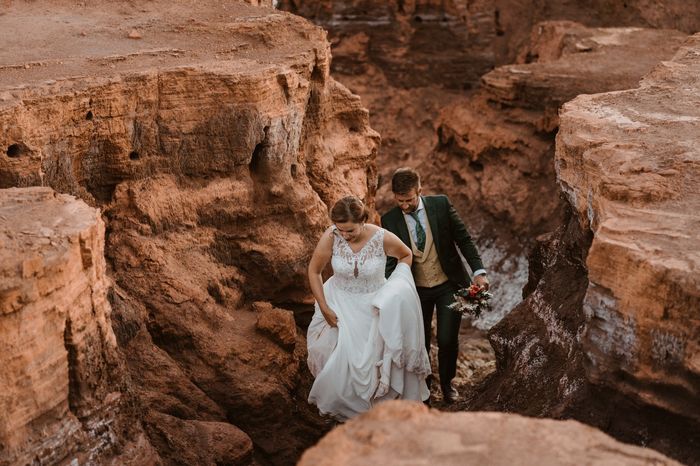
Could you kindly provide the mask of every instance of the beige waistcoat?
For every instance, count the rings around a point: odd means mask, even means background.
[[[416,287],[433,287],[445,283],[448,279],[441,266],[439,260],[434,242],[430,225],[428,224],[425,229],[426,237],[425,249],[421,252],[417,247],[412,237],[409,233],[413,255],[413,265],[412,269]],[[407,222],[407,228],[411,228]]]

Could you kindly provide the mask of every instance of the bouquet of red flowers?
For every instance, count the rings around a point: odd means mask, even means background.
[[[475,284],[473,284],[468,287],[461,288],[454,294],[455,302],[448,307],[462,314],[468,313],[476,318],[480,316],[482,311],[489,308],[488,301],[494,296],[485,289]]]

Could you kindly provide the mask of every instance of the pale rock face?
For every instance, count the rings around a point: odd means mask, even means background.
[[[77,10],[70,2],[54,2],[48,11],[41,2],[11,5],[0,17],[0,29],[9,35],[21,33],[17,26],[27,14],[41,27],[23,45],[23,55],[0,52],[0,187],[45,185],[103,207],[107,224],[106,253],[114,288],[110,295],[115,333],[133,381],[131,387],[143,405],[145,428],[154,445],[168,459],[173,452],[210,447],[200,462],[248,462],[252,439],[256,457],[277,464],[290,464],[325,431],[325,425],[306,399],[311,378],[305,366],[304,336],[289,332],[291,311],[282,327],[258,317],[247,304],[261,299],[297,309],[311,308],[305,270],[315,243],[329,223],[328,209],[338,198],[354,193],[372,205],[376,187],[375,158],[380,136],[369,127],[369,117],[358,97],[330,78],[330,48],[324,31],[293,15],[237,2],[167,2],[159,0],[140,5],[116,3],[87,4]],[[141,38],[127,37],[133,28]]]
[[[110,307],[106,295],[109,281],[105,274],[104,245],[104,224],[98,211],[71,196],[58,194],[49,188],[0,189],[0,410],[3,414],[0,420],[0,464],[29,464],[35,461],[45,464],[56,464],[73,460],[95,463],[148,464],[158,460],[136,419],[133,404],[125,390],[125,375],[110,322]]]
[[[575,421],[562,421],[528,418],[513,414],[479,412],[447,413],[431,410],[420,404],[406,401],[389,401],[335,429],[304,454],[299,465],[304,466],[387,464],[491,465],[496,466],[507,466],[515,464],[562,465],[578,466],[582,464],[631,465],[677,465],[680,464],[652,450],[624,444],[616,441],[598,430]]]
[[[555,160],[559,183],[567,202],[566,223],[539,242],[532,255],[528,283],[523,292],[526,299],[490,332],[499,368],[472,406],[478,409],[504,409],[537,416],[573,417],[600,427],[619,438],[649,446],[685,462],[697,461],[700,444],[694,434],[699,427],[698,342],[698,244],[698,143],[698,35],[688,38],[673,56],[654,67],[635,89],[580,96],[563,106]]]
[[[700,215],[700,191],[697,186],[700,178],[700,58],[700,35],[694,35],[686,42],[671,60],[659,64],[642,82],[639,88],[615,93],[581,96],[566,104],[562,110],[556,157],[559,180],[577,214],[582,228],[591,230],[593,238],[586,262],[590,283],[583,302],[589,325],[581,342],[588,356],[586,367],[592,381],[615,389],[642,402],[700,422],[700,324],[697,313],[700,302]]]

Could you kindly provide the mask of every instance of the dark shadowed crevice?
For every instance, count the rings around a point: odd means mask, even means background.
[[[261,142],[255,146],[251,159],[249,166],[251,174],[259,174],[262,164],[261,160],[263,157],[264,148],[264,144]]]
[[[9,145],[6,151],[6,155],[11,158],[17,158],[21,157],[29,152],[29,148],[25,144],[21,143],[14,143]]]
[[[266,159],[270,126],[265,126],[263,130],[263,138],[254,148],[249,165],[249,172],[254,176],[264,175],[266,171]]]
[[[80,397],[80,387],[77,374],[77,351],[73,339],[72,321],[68,317],[65,322],[64,337],[64,344],[67,354],[68,377],[69,381],[68,389],[69,387],[68,398],[69,408],[72,413],[78,417],[78,408]]]

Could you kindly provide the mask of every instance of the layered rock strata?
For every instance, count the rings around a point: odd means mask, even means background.
[[[330,31],[336,58],[333,71],[348,75],[365,74],[369,63],[379,66],[391,82],[402,87],[414,87],[437,84],[456,89],[468,89],[477,84],[481,75],[493,67],[514,62],[521,49],[526,46],[533,26],[543,21],[568,20],[580,22],[592,27],[633,27],[670,28],[692,33],[700,30],[700,6],[679,0],[666,0],[654,3],[643,0],[631,0],[622,3],[608,0],[567,1],[467,0],[428,1],[400,0],[381,1],[373,0],[333,1],[328,0],[280,0],[279,7],[308,18]]]
[[[475,406],[513,410],[533,415],[573,416],[599,426],[618,437],[653,447],[690,464],[696,464],[700,455],[700,444],[693,432],[700,431],[700,382],[698,367],[700,329],[696,311],[700,290],[697,278],[698,258],[698,192],[696,179],[700,176],[697,147],[700,36],[690,37],[671,60],[658,64],[636,89],[580,96],[563,106],[557,143],[556,160],[558,178],[571,211],[567,225],[543,241],[533,260],[526,300],[493,330],[490,338],[496,350],[499,371]]]
[[[483,87],[469,97],[458,98],[444,107],[436,120],[438,141],[429,156],[418,165],[429,186],[438,186],[449,194],[454,204],[488,241],[482,240],[494,283],[507,284],[500,289],[494,312],[477,323],[488,328],[521,300],[520,290],[525,283],[526,267],[523,252],[534,237],[557,228],[563,221],[561,202],[554,169],[554,136],[558,126],[557,110],[563,103],[579,94],[628,88],[634,85],[660,61],[671,57],[686,36],[680,32],[637,29],[594,29],[570,22],[551,22],[538,24],[533,30],[530,44],[522,53],[522,63],[499,67],[483,76]]]
[[[482,77],[482,88],[468,99],[461,99],[443,109],[437,127],[438,141],[435,151],[421,166],[434,183],[453,193],[454,202],[462,209],[471,213],[486,212],[500,225],[507,226],[516,234],[532,237],[554,229],[562,221],[556,214],[559,204],[558,188],[554,171],[554,135],[558,127],[557,113],[560,106],[577,95],[632,88],[659,62],[671,58],[687,35],[674,31],[635,29],[595,29],[571,22],[550,22],[537,25],[533,30],[530,45],[522,51],[522,63],[499,67]]]
[[[104,224],[98,211],[71,196],[58,194],[49,188],[0,189],[0,412],[0,464],[155,464],[159,459],[143,432],[110,320],[111,309],[107,299],[108,279],[105,273],[104,244]]]
[[[559,421],[528,418],[513,414],[495,413],[441,413],[416,403],[401,401],[390,401],[330,432],[316,446],[305,452],[299,466],[334,465],[395,464],[488,465],[503,466],[515,464],[564,465],[599,464],[650,465],[679,465],[655,451],[621,443],[595,429],[575,421]]]
[[[575,209],[581,228],[590,230],[594,235],[586,261],[589,284],[582,303],[588,325],[581,341],[586,355],[586,372],[591,382],[611,388],[641,403],[692,419],[700,429],[700,283],[700,188],[700,77],[700,35],[695,35],[685,43],[672,59],[659,65],[641,83],[639,88],[621,92],[578,97],[564,106],[561,113],[562,125],[557,140],[558,177],[570,203]]]
[[[107,223],[107,259],[115,286],[111,296],[115,334],[133,378],[133,389],[144,406],[145,427],[152,442],[167,462],[236,463],[252,460],[290,465],[327,428],[306,400],[310,378],[305,366],[305,338],[296,331],[293,312],[253,301],[270,301],[296,310],[310,307],[305,268],[316,240],[328,223],[327,207],[343,195],[356,194],[372,205],[376,181],[374,161],[378,139],[358,98],[329,77],[330,50],[324,31],[293,15],[234,2],[152,2],[146,4],[85,4],[76,9],[70,1],[45,3],[13,4],[0,18],[0,30],[11,37],[27,14],[44,26],[25,42],[22,56],[0,51],[0,187],[45,184],[103,207]]]

